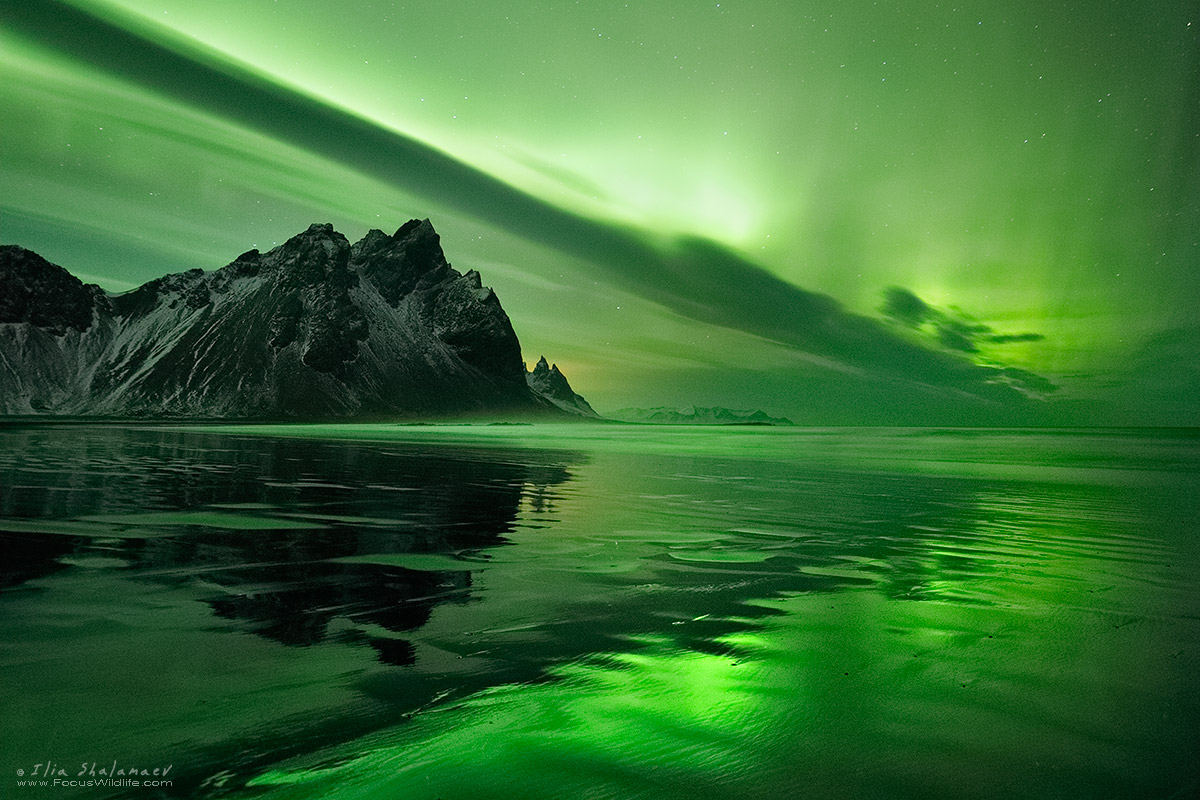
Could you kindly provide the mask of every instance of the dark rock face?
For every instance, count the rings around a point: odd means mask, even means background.
[[[338,418],[553,411],[561,406],[534,393],[527,382],[518,340],[500,302],[476,272],[458,273],[447,261],[430,221],[413,219],[391,236],[375,229],[353,246],[329,224],[315,225],[265,254],[252,249],[215,273],[198,270],[164,276],[125,294],[109,296],[23,248],[0,247],[0,414],[40,413],[252,418]]]
[[[449,344],[463,361],[485,372],[512,376],[523,369],[518,342],[509,320],[492,290],[482,286],[480,275],[474,271],[461,275],[451,268],[444,257],[439,237],[428,220],[411,220],[390,236],[373,229],[353,248],[352,265],[365,278],[373,283],[390,306],[397,309],[405,298],[415,294],[422,298],[420,315],[429,323],[440,340]]]
[[[379,230],[371,230],[353,249],[354,261],[364,276],[373,282],[390,305],[397,307],[403,297],[420,287],[427,288],[444,280],[451,271],[440,246],[440,239],[428,220],[410,220],[390,236]]]
[[[99,287],[84,284],[64,269],[47,261],[36,253],[14,245],[0,246],[0,323],[29,323],[59,336],[69,329],[83,332],[93,325],[93,312],[103,295]]]
[[[532,370],[525,375],[531,389],[538,395],[562,410],[588,417],[598,418],[598,416],[583,397],[574,392],[566,378],[559,370],[557,365],[549,365],[546,359],[543,355]]]

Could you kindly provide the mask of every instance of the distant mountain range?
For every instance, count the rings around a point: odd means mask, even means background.
[[[430,221],[413,219],[391,235],[374,229],[353,246],[329,224],[316,224],[265,254],[251,249],[221,269],[165,275],[127,293],[110,294],[19,246],[0,246],[0,413],[132,417],[235,418],[383,418],[455,415],[597,416],[557,369],[543,359],[527,373],[517,336],[496,295],[473,270],[461,275],[447,261]]]
[[[770,416],[761,411],[742,411],[719,407],[706,407],[689,406],[681,408],[628,408],[619,410],[609,415],[613,419],[628,422],[652,424],[731,425],[793,425],[793,422],[785,418]]]

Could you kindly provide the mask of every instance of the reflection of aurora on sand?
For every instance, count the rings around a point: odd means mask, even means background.
[[[1183,537],[1200,464],[1192,439],[1162,434],[549,427],[292,426],[187,432],[68,429],[7,430],[0,480],[8,587],[0,597],[7,653],[39,654],[35,665],[7,658],[12,689],[37,684],[44,690],[3,698],[16,731],[3,757],[21,759],[20,744],[84,749],[99,730],[122,747],[170,759],[200,797],[252,783],[247,797],[490,797],[516,784],[529,796],[791,796],[802,785],[810,796],[1001,797],[1041,792],[1085,796],[1161,794],[1196,784],[1185,752],[1200,711],[1194,673],[1195,551]],[[92,652],[86,676],[73,672],[78,648]],[[71,723],[57,732],[38,723],[49,715]]]

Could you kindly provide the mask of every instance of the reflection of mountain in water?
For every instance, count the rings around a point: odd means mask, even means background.
[[[373,647],[383,664],[410,665],[414,651],[402,634],[421,627],[438,604],[470,601],[473,569],[487,561],[486,548],[504,544],[522,506],[538,514],[552,514],[556,487],[572,478],[565,465],[575,454],[523,450],[518,459],[494,450],[320,441],[168,431],[54,427],[9,430],[0,466],[0,590],[49,574],[83,557],[119,558],[146,579],[196,590],[217,616],[284,645],[305,646],[332,640]],[[692,527],[694,508],[753,507],[759,531],[727,532],[708,557],[677,545],[652,546],[635,556],[661,574],[661,582],[634,587],[616,604],[575,599],[570,613],[587,624],[524,643],[508,643],[510,663],[543,664],[572,659],[597,647],[625,649],[630,632],[668,633],[693,650],[723,650],[714,640],[771,611],[745,603],[790,592],[829,592],[871,586],[891,597],[954,599],[953,576],[976,577],[991,571],[995,532],[984,531],[974,482],[928,476],[816,471],[802,478],[791,465],[762,462],[752,484],[744,485],[698,475],[657,478],[686,492],[656,504],[682,529]],[[764,548],[773,555],[761,561],[734,564],[721,559],[728,550]],[[700,607],[706,620],[678,627]]]
[[[521,510],[552,516],[556,488],[572,478],[566,464],[583,460],[577,453],[525,450],[517,457],[503,451],[206,434],[165,430],[54,427],[7,430],[0,460],[0,589],[13,587],[87,557],[118,558],[146,579],[196,590],[217,616],[279,643],[298,647],[332,640],[373,647],[384,664],[409,665],[414,653],[402,634],[423,626],[435,605],[470,601],[473,570],[487,561],[486,548],[504,544]],[[689,649],[712,650],[716,639],[771,611],[746,602],[788,593],[871,588],[891,598],[986,602],[987,598],[960,588],[996,571],[997,556],[1019,539],[1032,556],[1053,542],[1032,540],[1015,514],[976,481],[949,476],[814,469],[801,475],[792,464],[757,462],[754,482],[732,482],[717,474],[647,476],[662,496],[651,507],[679,530],[713,525],[695,513],[710,508],[730,530],[696,549],[648,540],[627,556],[657,573],[657,581],[630,586],[619,603],[564,597],[555,601],[586,626],[551,630],[532,642],[507,642],[508,664],[544,665],[599,648],[625,649],[630,632],[669,633]],[[1037,508],[1042,522],[1071,514],[1074,503],[1087,504],[1094,490],[1058,486]],[[743,563],[725,560],[726,554],[750,551],[769,556]],[[736,523],[749,517],[737,509],[753,509],[754,526],[742,531]],[[1024,486],[1020,504],[1039,500]],[[706,620],[678,625],[701,610]]]
[[[255,633],[288,645],[311,645],[328,639],[333,618],[353,620],[335,633],[342,641],[371,644],[385,664],[411,664],[412,646],[397,635],[424,625],[435,604],[468,600],[472,568],[487,558],[481,550],[504,543],[527,493],[546,509],[550,488],[570,478],[558,456],[543,456],[540,463],[516,463],[477,453],[439,447],[436,453],[366,445],[349,447],[296,439],[214,437],[161,431],[111,431],[89,428],[65,437],[61,428],[8,433],[9,450],[0,465],[0,588],[10,588],[58,570],[82,558],[118,558],[150,580],[200,588],[213,612]]]

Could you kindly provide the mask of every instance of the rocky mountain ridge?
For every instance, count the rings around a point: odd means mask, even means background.
[[[610,415],[612,419],[626,422],[650,424],[693,425],[774,425],[789,426],[794,424],[790,419],[779,417],[773,417],[760,410],[752,411],[733,410],[722,407],[709,407],[687,406],[680,408],[659,407],[651,408],[628,408],[615,411]]]
[[[530,415],[581,413],[587,402],[572,393],[543,396],[538,371],[526,372],[517,335],[493,290],[484,286],[477,271],[459,272],[448,263],[430,220],[410,220],[391,235],[375,229],[353,245],[329,224],[316,224],[266,253],[251,249],[220,270],[171,273],[123,294],[110,294],[21,247],[0,246],[0,413],[199,418],[276,418],[309,419],[420,417],[479,414]]]

